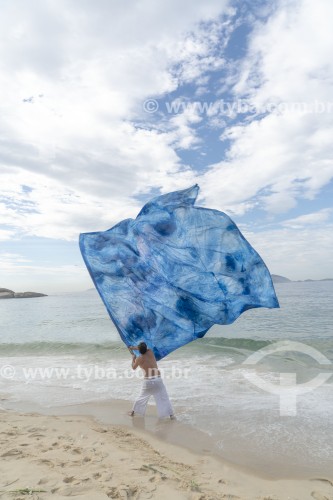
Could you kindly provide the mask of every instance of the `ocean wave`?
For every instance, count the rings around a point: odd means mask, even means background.
[[[126,347],[120,339],[119,340],[103,342],[89,342],[39,341],[15,343],[4,343],[0,344],[0,357],[13,356],[56,356],[63,355],[82,356],[82,355],[103,357],[106,356],[112,358],[128,357],[128,352]],[[190,358],[197,355],[212,358],[219,357],[227,354],[243,358],[270,345],[274,348],[274,343],[281,342],[281,339],[259,340],[261,339],[243,338],[206,337],[193,341],[177,350],[168,357],[169,361],[184,358]],[[304,339],[303,344],[317,350],[326,356],[329,360],[333,361],[333,339]],[[278,357],[290,362],[301,362],[309,365],[310,357],[303,353],[286,349],[286,351],[270,354],[270,356]],[[286,341],[289,339],[282,339]]]
[[[22,343],[6,343],[0,344],[0,356],[13,356],[50,355],[50,356],[62,354],[80,355],[96,353],[100,353],[104,351],[108,353],[116,353],[122,351],[128,356],[128,352],[123,343],[119,341],[103,343],[76,342],[59,342],[37,341],[32,342]]]

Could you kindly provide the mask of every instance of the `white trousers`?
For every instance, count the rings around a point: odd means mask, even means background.
[[[173,410],[165,386],[161,377],[157,376],[145,379],[144,379],[140,395],[136,400],[133,406],[132,410],[136,414],[143,416],[145,415],[146,407],[149,400],[152,395],[155,400],[158,414],[159,418],[168,417],[173,414]]]

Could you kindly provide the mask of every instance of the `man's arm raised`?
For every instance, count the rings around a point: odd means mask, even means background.
[[[139,347],[137,346],[128,346],[128,349],[131,351],[135,350],[139,350]]]
[[[140,366],[140,360],[139,356],[138,359],[133,353],[132,360],[132,369],[135,370],[136,370],[137,367]]]

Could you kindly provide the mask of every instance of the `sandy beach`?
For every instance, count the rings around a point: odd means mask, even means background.
[[[88,416],[24,414],[11,411],[1,411],[0,418],[1,461],[0,466],[0,499],[62,499],[73,497],[78,499],[95,500],[112,498],[127,499],[180,499],[203,500],[213,499],[308,500],[331,500],[333,496],[333,482],[327,478],[271,480],[256,476],[214,457],[193,453],[186,449],[160,440],[148,433],[127,427],[124,414],[124,425],[105,425]]]

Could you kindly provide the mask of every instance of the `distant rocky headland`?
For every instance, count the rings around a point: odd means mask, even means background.
[[[22,298],[30,298],[47,296],[46,294],[34,292],[15,292],[11,290],[4,288],[0,288],[0,299]]]
[[[273,283],[289,283],[294,282],[292,283],[299,282],[313,282],[322,281],[320,282],[327,281],[333,281],[333,278],[326,278],[319,280],[305,279],[307,280],[297,280],[295,281],[290,279],[283,276],[273,274],[271,275],[272,277]]]

